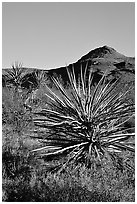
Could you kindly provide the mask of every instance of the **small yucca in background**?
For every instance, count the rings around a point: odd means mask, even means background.
[[[93,72],[87,72],[87,65],[84,70],[82,68],[77,80],[75,76],[74,69],[71,70],[67,68],[67,70],[70,86],[69,91],[63,87],[59,79],[52,77],[52,81],[59,92],[53,92],[47,85],[47,94],[48,99],[46,108],[40,111],[35,113],[34,124],[39,128],[37,136],[44,144],[41,148],[33,150],[33,152],[37,151],[41,151],[41,157],[49,159],[62,155],[66,158],[63,163],[59,165],[60,170],[64,168],[70,163],[78,164],[81,160],[88,166],[92,165],[93,161],[99,161],[99,164],[106,153],[113,160],[118,158],[118,154],[125,150],[134,152],[134,138],[135,134],[131,132],[131,128],[125,128],[124,123],[134,116],[134,106],[127,98],[127,93],[132,89],[129,87],[123,88],[120,83],[120,79],[107,82],[106,78],[106,74],[104,74],[98,84],[94,88],[93,83]]]
[[[22,63],[15,62],[12,66],[12,69],[11,70],[7,69],[9,70],[5,70],[5,75],[4,73],[7,85],[11,85],[17,88],[21,88],[22,80],[25,75],[26,74],[25,69],[22,68]]]

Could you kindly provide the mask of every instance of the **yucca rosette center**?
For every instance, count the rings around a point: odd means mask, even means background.
[[[100,160],[99,152],[101,149],[101,144],[99,134],[99,130],[98,126],[96,126],[92,123],[94,122],[84,121],[82,124],[82,131],[86,136],[88,143],[88,150],[89,150],[88,152],[91,157],[92,153],[95,153],[95,156],[98,156]]]

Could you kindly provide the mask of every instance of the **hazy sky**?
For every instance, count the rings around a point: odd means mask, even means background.
[[[53,2],[49,3],[47,2],[39,3],[31,2],[33,3],[5,2],[2,5],[2,64],[3,68],[10,67],[13,62],[17,61],[23,63],[23,66],[29,67],[46,68],[53,68],[63,66],[76,61],[91,50],[104,45],[107,45],[114,48],[119,52],[127,56],[135,56],[135,4],[132,2],[112,2],[108,3],[78,2],[77,3],[71,2],[67,3]]]

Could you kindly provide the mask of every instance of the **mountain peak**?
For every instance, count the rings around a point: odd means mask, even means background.
[[[106,45],[102,46],[104,47],[99,47],[103,50],[106,50],[110,52],[115,52],[117,51],[113,48]],[[98,47],[97,49],[99,49]]]
[[[106,45],[102,46],[104,47],[100,47],[90,51],[89,53],[85,55],[79,60],[77,61],[89,60],[87,59],[102,58],[116,58],[114,59],[121,58],[125,58],[125,56],[119,53],[113,48]]]

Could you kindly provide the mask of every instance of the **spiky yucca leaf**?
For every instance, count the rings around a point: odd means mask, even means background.
[[[129,103],[126,97],[131,88],[128,87],[124,92],[120,83],[120,79],[106,83],[106,72],[97,85],[93,88],[93,73],[91,72],[87,75],[87,68],[83,71],[81,66],[80,76],[76,80],[74,69],[71,70],[67,69],[70,85],[70,91],[66,90],[58,79],[52,76],[52,80],[58,91],[58,94],[54,92],[47,85],[47,91],[46,95],[48,98],[48,106],[39,112],[35,113],[37,117],[34,120],[35,125],[45,129],[40,137],[41,141],[45,143],[45,147],[33,150],[34,151],[46,150],[40,155],[43,157],[49,157],[56,156],[61,154],[66,155],[67,159],[65,163],[61,165],[63,169],[70,162],[77,162],[82,159],[86,163],[92,163],[92,159],[93,157],[100,161],[107,151],[111,156],[113,152],[121,152],[126,150],[134,152],[134,146],[133,142],[130,142],[130,137],[134,137],[135,133],[128,133],[128,129],[124,128],[123,124],[134,116],[134,104]]]
[[[7,73],[5,73],[6,83],[10,85],[12,85],[17,88],[21,88],[22,80],[23,78],[26,74],[25,69],[22,68],[22,64],[17,62],[16,62],[12,65],[12,69],[10,71],[9,69],[4,71]]]

